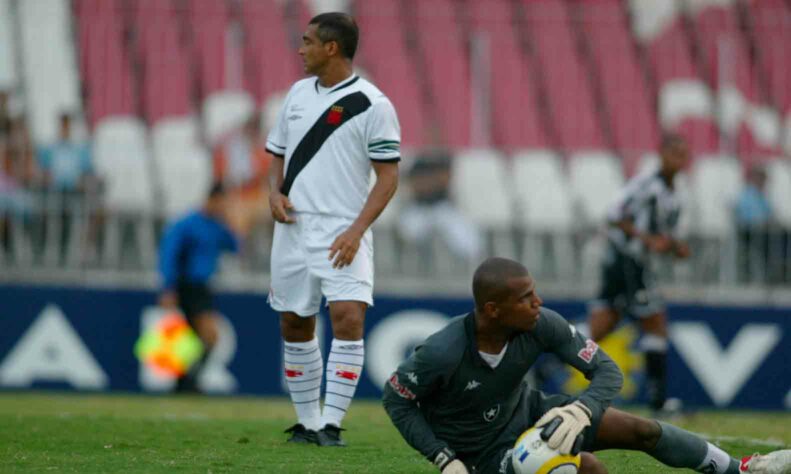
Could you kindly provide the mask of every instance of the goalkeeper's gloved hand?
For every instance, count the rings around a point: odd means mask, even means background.
[[[469,474],[469,472],[461,461],[456,458],[456,454],[448,448],[443,448],[435,457],[433,462],[438,467],[442,474]]]
[[[582,431],[591,424],[591,410],[578,400],[568,405],[551,409],[539,419],[535,426],[538,428],[546,426],[542,431],[541,437],[545,440],[550,448],[558,450],[562,454],[578,454],[581,448],[582,440]]]

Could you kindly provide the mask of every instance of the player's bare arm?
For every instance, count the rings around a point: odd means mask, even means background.
[[[358,217],[346,231],[342,233],[336,238],[331,246],[328,258],[333,262],[333,268],[341,268],[351,264],[359,248],[360,242],[365,232],[369,228],[384,209],[395,193],[398,185],[398,162],[377,162],[373,161],[372,165],[377,178],[376,182],[370,193],[364,206]]]
[[[293,206],[289,199],[280,191],[283,184],[284,176],[283,170],[284,164],[284,158],[272,154],[274,158],[271,163],[269,174],[270,193],[269,198],[270,211],[273,219],[278,222],[288,224],[295,222],[294,218],[289,215],[289,211],[293,210]]]

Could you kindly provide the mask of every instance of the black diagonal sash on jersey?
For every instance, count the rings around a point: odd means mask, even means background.
[[[302,139],[291,156],[281,190],[283,194],[287,196],[297,176],[315,155],[332,133],[353,117],[365,111],[371,106],[371,102],[366,95],[359,91],[348,95],[337,101],[322,114]],[[332,114],[340,114],[336,115],[330,116]]]

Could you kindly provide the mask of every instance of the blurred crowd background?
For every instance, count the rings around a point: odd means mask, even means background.
[[[270,162],[262,144],[289,86],[303,75],[297,49],[309,18],[320,12],[340,10],[354,14],[362,31],[355,67],[391,97],[402,126],[402,184],[395,199],[375,225],[378,291],[465,292],[471,267],[488,255],[515,257],[525,262],[549,293],[589,297],[598,281],[606,209],[629,177],[654,170],[661,131],[679,131],[690,143],[692,162],[678,184],[686,199],[682,223],[692,245],[693,258],[683,263],[658,262],[660,279],[680,298],[766,301],[791,300],[791,53],[791,0],[0,0],[0,281],[155,286],[157,245],[166,222],[200,204],[214,179],[230,188],[232,227],[245,239],[242,253],[223,260],[220,285],[232,289],[266,290],[272,224],[268,209],[266,176]]]

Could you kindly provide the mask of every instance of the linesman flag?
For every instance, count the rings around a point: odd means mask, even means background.
[[[177,377],[184,375],[195,362],[199,360],[203,352],[203,347],[201,341],[180,313],[169,313],[151,328],[144,332],[135,344],[134,352],[139,361],[149,366],[156,372],[164,376]]]

